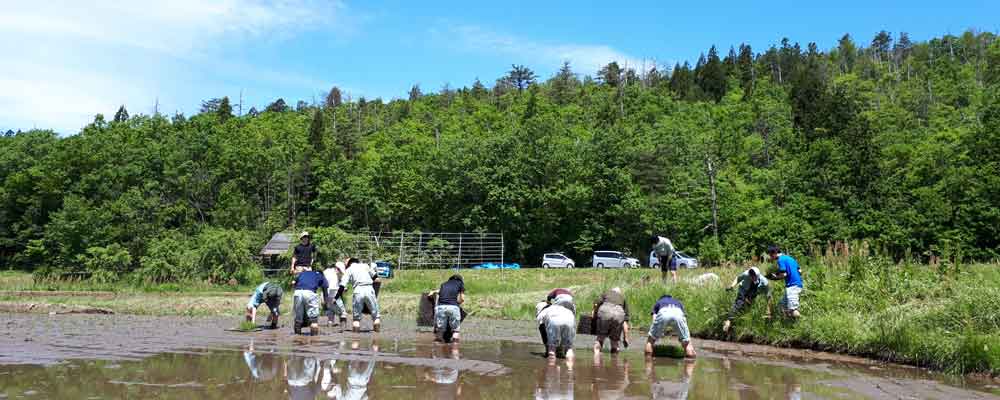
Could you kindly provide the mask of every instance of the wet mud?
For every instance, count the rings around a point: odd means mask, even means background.
[[[0,398],[39,398],[62,399],[153,397],[167,399],[215,398],[370,399],[486,399],[531,398],[554,399],[769,399],[773,398],[802,399],[1000,399],[1000,389],[988,382],[980,382],[860,359],[815,352],[696,340],[700,357],[694,361],[666,358],[646,359],[639,348],[643,340],[639,335],[632,339],[633,347],[621,354],[592,354],[592,336],[577,335],[575,360],[548,360],[542,356],[543,350],[532,323],[509,321],[471,321],[463,326],[463,342],[456,346],[433,343],[431,333],[416,328],[415,322],[385,321],[382,332],[342,333],[339,328],[324,328],[321,336],[293,336],[290,327],[249,333],[226,331],[238,323],[230,318],[149,317],[112,315],[48,315],[0,314]]]

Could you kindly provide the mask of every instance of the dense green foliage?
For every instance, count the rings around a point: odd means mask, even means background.
[[[568,64],[546,81],[519,65],[489,88],[477,80],[472,86],[426,94],[415,86],[406,100],[352,100],[335,87],[322,105],[299,104],[293,111],[281,98],[262,111],[236,115],[227,98],[209,100],[195,116],[130,115],[123,106],[110,122],[99,116],[76,135],[61,138],[49,131],[32,131],[0,137],[0,262],[6,267],[55,273],[84,272],[105,281],[144,271],[139,280],[252,279],[250,249],[261,246],[271,233],[293,226],[321,226],[347,229],[504,232],[508,259],[533,264],[544,251],[561,250],[582,261],[596,248],[615,248],[643,257],[648,233],[668,233],[679,247],[715,261],[748,259],[774,241],[800,254],[834,241],[867,240],[888,257],[995,259],[1000,253],[1000,47],[993,34],[969,32],[914,44],[903,34],[895,41],[883,31],[866,48],[845,37],[827,53],[810,44],[805,49],[786,40],[760,53],[742,45],[723,58],[714,47],[694,67],[679,64],[668,73],[654,69],[637,71],[614,63],[581,80]]]

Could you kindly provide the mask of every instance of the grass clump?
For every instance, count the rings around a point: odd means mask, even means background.
[[[237,329],[243,332],[249,332],[254,331],[258,328],[254,322],[250,321],[242,320]]]

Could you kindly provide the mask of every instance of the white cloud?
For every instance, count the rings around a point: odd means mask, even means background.
[[[457,43],[466,50],[479,51],[487,51],[505,54],[543,64],[552,67],[561,65],[565,61],[569,61],[574,70],[587,74],[593,74],[602,67],[613,61],[636,69],[653,67],[653,62],[639,59],[606,45],[588,44],[544,43],[488,30],[477,26],[464,25],[447,29],[449,37],[458,38]]]
[[[188,113],[210,91],[231,90],[234,81],[269,87],[294,87],[310,93],[330,83],[287,71],[277,71],[242,61],[239,51],[261,43],[284,41],[310,30],[321,30],[342,35],[351,34],[358,28],[359,18],[349,18],[344,4],[336,0],[232,0],[59,1],[4,1],[0,15],[0,52],[6,60],[0,64],[0,129],[53,128],[62,133],[73,133],[90,121],[95,113],[111,113],[125,103],[133,113],[148,111],[158,97],[165,111],[188,108]],[[217,71],[225,71],[221,80]]]

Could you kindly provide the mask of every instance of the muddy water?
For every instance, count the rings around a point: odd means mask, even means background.
[[[389,324],[385,332],[354,334],[328,330],[318,337],[294,337],[285,329],[252,333],[225,332],[232,322],[215,319],[152,318],[111,316],[52,316],[0,315],[0,398],[44,398],[48,399],[131,398],[190,399],[214,398],[311,399],[506,399],[510,398],[583,399],[655,398],[672,399],[901,399],[1000,399],[1000,390],[986,382],[971,383],[910,368],[903,368],[817,353],[769,350],[765,347],[698,341],[700,357],[694,361],[663,358],[647,359],[635,348],[618,355],[592,355],[589,336],[578,336],[576,360],[546,360],[529,324],[506,322],[467,324],[465,341],[458,347],[432,344],[430,334],[417,332],[415,326],[400,322]]]

